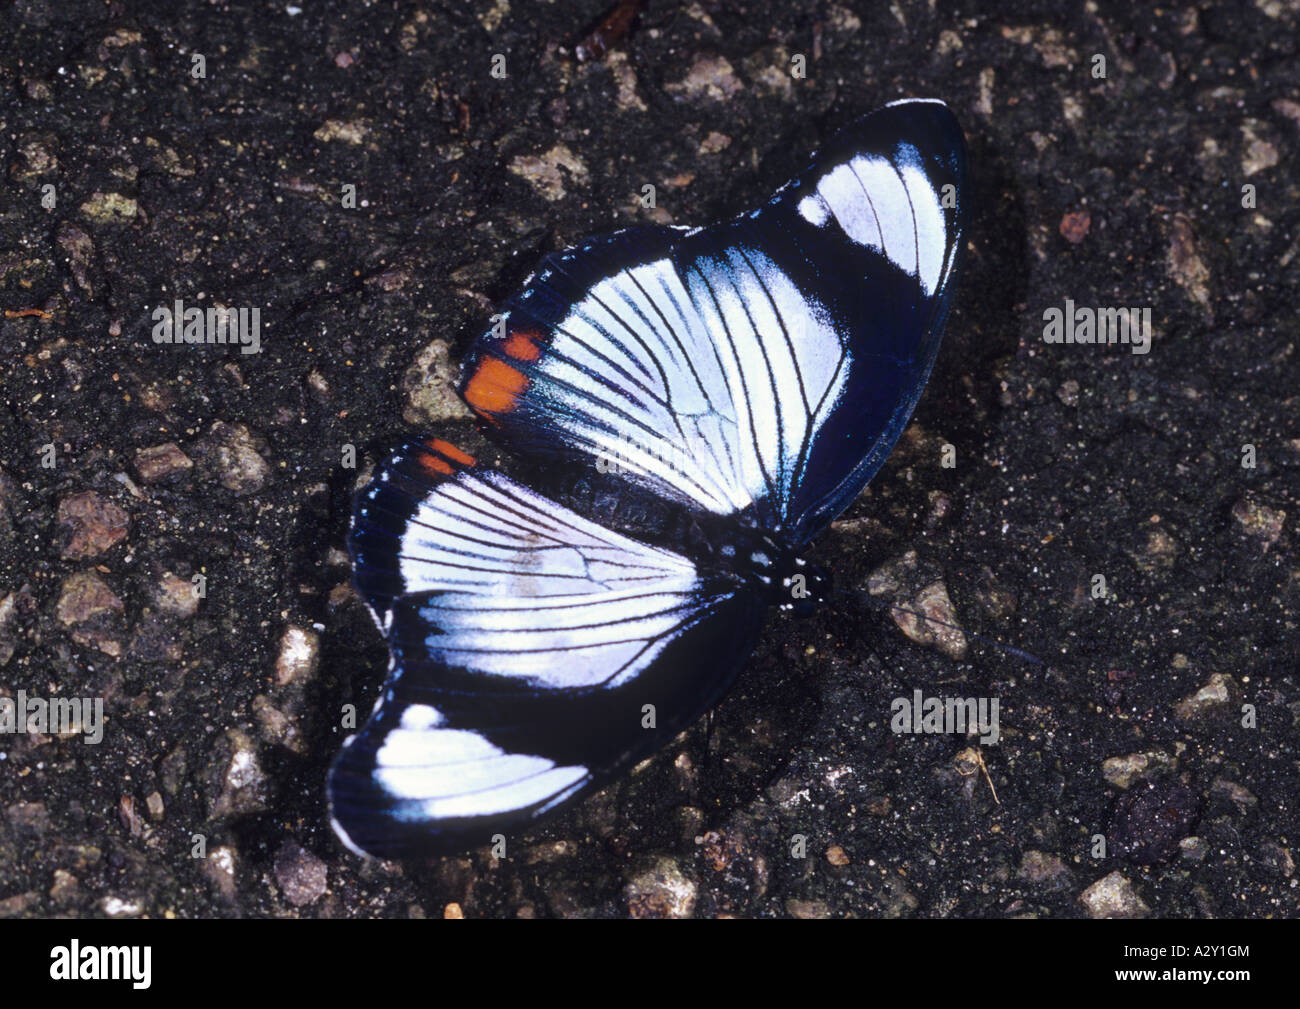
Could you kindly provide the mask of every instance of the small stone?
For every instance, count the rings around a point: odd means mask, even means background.
[[[607,55],[605,62],[616,84],[616,103],[619,109],[645,112],[648,108],[637,92],[637,76],[625,52],[613,51]]]
[[[1293,876],[1295,869],[1295,862],[1289,849],[1274,841],[1265,841],[1260,848],[1260,860],[1267,868],[1288,879]]]
[[[1180,840],[1178,844],[1181,857],[1186,860],[1194,863],[1203,861],[1210,854],[1210,846],[1204,838],[1193,835]]]
[[[39,895],[35,890],[0,899],[0,918],[11,918],[20,916],[30,907],[39,902]]]
[[[468,419],[472,415],[456,391],[457,368],[452,359],[450,343],[442,339],[435,339],[420,350],[412,364],[403,374],[401,385],[405,403],[402,416],[406,423],[416,427],[425,427],[448,420]]]
[[[63,499],[58,506],[57,519],[63,543],[62,556],[66,559],[80,560],[102,554],[128,537],[129,517],[121,508],[91,490]]]
[[[104,582],[94,570],[73,574],[64,580],[56,607],[56,617],[62,625],[72,629],[73,640],[86,647],[93,647],[115,658],[123,653],[119,636],[121,632],[121,618],[125,610],[122,601]]]
[[[1241,126],[1244,148],[1241,164],[1242,173],[1247,177],[1276,166],[1281,158],[1277,146],[1269,140],[1259,134],[1268,127],[1256,119],[1246,119]]]
[[[630,915],[635,918],[689,918],[693,914],[697,891],[696,883],[683,872],[674,859],[667,856],[658,856],[651,859],[629,878],[624,891]]]
[[[330,590],[327,599],[327,607],[331,614],[341,607],[355,601],[359,601],[359,597],[350,582],[341,582]]]
[[[1073,408],[1078,407],[1079,399],[1080,386],[1077,380],[1069,379],[1061,384],[1057,391],[1057,397],[1064,405]]]
[[[133,796],[125,794],[119,797],[118,811],[119,819],[132,838],[140,838],[145,834],[146,826],[136,810],[136,804]]]
[[[103,857],[103,853],[101,849],[93,845],[80,843],[67,843],[59,847],[58,852],[61,861],[72,869],[81,872],[86,872],[99,865]]]
[[[490,33],[496,32],[501,25],[510,15],[511,7],[509,0],[492,0],[491,4],[485,3],[478,5],[480,9],[476,13],[476,17],[485,30]]]
[[[711,131],[700,144],[700,154],[712,154],[717,153],[727,148],[732,142],[730,137],[716,131]]]
[[[218,753],[209,766],[209,791],[210,817],[214,819],[260,811],[266,806],[265,777],[259,763],[253,743],[244,733],[232,728],[218,746]]]
[[[968,648],[967,637],[957,628],[958,619],[944,582],[936,581],[922,589],[920,593],[911,600],[907,608],[916,611],[921,617],[898,610],[893,611],[894,621],[912,641],[925,645],[930,645],[951,659],[960,659],[966,656]]]
[[[744,60],[743,65],[744,73],[762,96],[774,96],[789,100],[792,96],[796,80],[790,73],[791,61],[792,57],[788,49],[780,44],[759,49],[756,53]]]
[[[255,493],[263,487],[270,473],[270,467],[258,450],[258,440],[244,424],[228,424],[218,421],[213,424],[203,449],[222,486],[239,496]]]
[[[459,903],[451,902],[444,907],[443,919],[464,919],[464,912]]]
[[[406,287],[414,278],[410,270],[399,265],[392,265],[364,279],[366,286],[388,293],[399,291]]]
[[[974,111],[984,116],[992,116],[994,112],[994,90],[996,79],[996,69],[991,66],[985,66],[980,72],[978,79],[978,96],[972,107]],[[1067,115],[1067,120],[1071,118]]]
[[[331,391],[327,378],[319,370],[313,369],[308,374],[305,381],[307,386],[317,400],[323,403],[328,401],[331,397]]]
[[[701,55],[694,62],[682,80],[665,86],[667,92],[692,101],[706,100],[722,102],[731,100],[743,91],[744,86],[729,62],[723,56]]]
[[[221,898],[227,902],[233,902],[237,894],[236,875],[238,862],[235,849],[229,846],[221,846],[209,852],[207,858],[200,860],[202,873],[214,887]]]
[[[1162,772],[1176,769],[1177,761],[1159,750],[1107,758],[1102,762],[1103,777],[1110,783],[1121,789],[1128,789],[1135,781]]]
[[[1129,880],[1116,870],[1084,890],[1079,899],[1091,918],[1141,918],[1149,914],[1150,909],[1137,894]]]
[[[52,824],[47,807],[43,802],[20,801],[10,805],[5,812],[6,819],[11,829],[20,836],[38,839],[50,831]]]
[[[1300,103],[1284,98],[1277,98],[1270,103],[1273,110],[1291,120],[1296,126],[1300,127]]]
[[[91,278],[91,266],[95,257],[95,250],[92,238],[81,228],[70,221],[64,221],[59,227],[56,237],[57,243],[67,257],[68,265],[78,286],[88,297],[93,299],[95,295],[95,288]]]
[[[1022,45],[1031,46],[1037,52],[1046,68],[1068,67],[1077,65],[1079,61],[1077,52],[1065,44],[1064,37],[1059,28],[1050,27],[1008,26],[1001,27],[1001,36]]]
[[[63,869],[55,869],[53,876],[53,884],[49,892],[50,900],[56,904],[63,905],[71,904],[77,899],[79,892],[79,882],[76,876]]]
[[[939,34],[937,43],[935,47],[935,54],[939,56],[945,56],[953,52],[961,50],[964,46],[960,34],[950,29],[944,29]]]
[[[277,882],[289,903],[299,907],[313,903],[325,893],[327,882],[327,870],[324,862],[292,840],[286,840],[277,853],[274,866],[274,871]]]
[[[112,50],[137,45],[143,41],[143,36],[140,32],[124,28],[119,28],[111,34],[105,36],[100,42],[95,54],[101,61],[108,62],[112,57]]]
[[[584,162],[563,143],[558,143],[541,156],[523,155],[515,157],[508,166],[508,170],[528,181],[543,198],[553,202],[563,199],[566,195],[565,182],[566,176],[570,181],[579,185],[586,185],[589,180],[589,172]]]
[[[832,865],[838,867],[843,867],[850,864],[850,860],[847,854],[841,846],[837,845],[833,845],[826,850],[826,859]]]
[[[53,99],[53,90],[47,82],[34,78],[24,78],[23,83],[27,96],[34,102],[49,104]]]
[[[17,612],[17,593],[9,592],[0,599],[0,667],[4,666],[12,657],[16,649],[15,625]]]
[[[1024,853],[1016,877],[1031,884],[1055,890],[1068,888],[1072,880],[1072,873],[1062,860],[1057,856],[1037,850],[1029,850]]]
[[[1242,498],[1233,506],[1232,515],[1247,535],[1259,541],[1263,552],[1267,553],[1280,537],[1287,514],[1284,510],[1269,508],[1248,496]]]
[[[1089,232],[1091,224],[1091,215],[1086,209],[1067,213],[1062,218],[1059,225],[1059,232],[1069,243],[1077,245],[1085,239]]]
[[[1174,566],[1179,549],[1177,542],[1165,529],[1159,527],[1148,530],[1145,544],[1141,548],[1126,551],[1135,564],[1144,574],[1151,575],[1168,570]]]
[[[178,793],[185,775],[187,761],[187,754],[183,746],[178,746],[163,758],[161,765],[161,778],[164,789],[168,794],[175,797]]]
[[[803,919],[827,919],[831,917],[831,911],[829,906],[825,901],[817,900],[803,900],[791,898],[785,902],[786,912],[794,918]]]
[[[146,805],[150,818],[156,822],[160,822],[163,818],[164,814],[164,802],[160,793],[155,790],[148,795],[146,799]]]
[[[862,20],[851,10],[847,7],[832,3],[826,11],[827,25],[831,34],[836,37],[855,34],[862,28]]]
[[[577,854],[578,848],[576,842],[564,840],[549,842],[525,848],[522,854],[523,863],[527,865],[548,864],[573,858]],[[468,887],[473,879],[472,864],[466,862],[461,864],[452,860],[444,860],[443,865],[448,877],[449,885]]]
[[[892,809],[892,801],[890,797],[886,796],[871,796],[865,802],[865,807],[867,811],[873,815],[884,817],[889,815]]]
[[[953,507],[952,499],[942,491],[930,491],[927,496],[929,508],[926,517],[927,528],[932,528],[940,522],[944,520],[952,513]]]
[[[701,853],[715,871],[721,872],[726,870],[745,854],[743,838],[727,833],[716,831],[709,831],[696,838],[696,843],[702,848]]]
[[[1249,813],[1258,806],[1258,798],[1248,789],[1239,783],[1223,778],[1216,778],[1210,789],[1212,797],[1226,799],[1234,805],[1238,813],[1243,814]]]
[[[12,173],[16,179],[20,180],[56,171],[59,164],[57,153],[58,138],[54,134],[40,133],[24,134],[18,145],[18,149],[27,163],[25,167],[15,166]]]
[[[111,918],[128,918],[137,917],[143,913],[144,907],[143,902],[137,898],[124,898],[113,896],[107,896],[101,900],[99,907],[105,915]]]
[[[116,192],[95,192],[79,208],[81,214],[97,224],[104,225],[118,223],[134,218],[138,210],[137,200]]]
[[[262,738],[266,742],[284,746],[294,752],[304,753],[306,748],[295,721],[275,706],[267,695],[259,695],[253,700],[252,709],[262,731]]]
[[[166,571],[153,588],[152,597],[154,603],[162,613],[183,618],[190,618],[197,612],[200,600],[193,580]]]
[[[1167,257],[1167,264],[1170,275],[1185,289],[1193,301],[1204,307],[1208,307],[1210,299],[1208,285],[1210,278],[1210,272],[1200,255],[1197,241],[1190,218],[1178,213],[1173,220]]]
[[[369,132],[369,126],[363,121],[328,120],[312,134],[315,139],[321,142],[341,141],[350,145],[357,146],[362,144]]]
[[[173,442],[167,442],[158,445],[137,450],[135,457],[135,467],[142,481],[149,484],[157,483],[177,474],[187,472],[193,467],[193,461]]]
[[[1232,695],[1235,689],[1235,684],[1233,678],[1220,673],[1214,673],[1203,687],[1195,693],[1184,698],[1175,705],[1175,715],[1179,720],[1188,721],[1224,713],[1230,709]]]
[[[282,634],[275,669],[276,682],[280,687],[308,679],[316,672],[319,663],[320,643],[319,635],[315,632],[290,624]]]
[[[188,152],[182,156],[174,148],[165,145],[153,137],[146,137],[144,143],[150,165],[175,177],[186,178],[193,177],[197,172],[194,156]]]

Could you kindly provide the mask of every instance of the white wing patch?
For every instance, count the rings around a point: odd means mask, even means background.
[[[402,727],[389,732],[376,752],[375,781],[389,796],[407,805],[395,807],[397,818],[417,822],[444,818],[491,815],[528,807],[547,800],[558,802],[588,777],[588,770],[580,766],[560,766],[545,757],[507,753],[474,731],[438,728],[436,721],[419,729],[406,727],[410,709],[403,714]]]
[[[918,252],[919,278],[926,296],[933,295],[942,277],[947,253],[947,226],[940,198],[916,162],[904,162],[900,170],[911,201]]]
[[[832,213],[831,209],[825,198],[818,193],[813,193],[803,198],[797,206],[797,210],[804,219],[814,226],[821,227],[825,225]]]
[[[455,480],[442,483],[420,503],[401,536],[399,568],[404,594],[437,591],[460,591],[508,599],[528,607],[536,599],[552,596],[577,596],[660,581],[688,585],[694,583],[695,567],[682,556],[627,538],[555,505],[546,498],[490,470],[482,475],[463,473]]]
[[[424,643],[430,662],[514,680],[541,689],[616,687],[644,671],[683,623],[693,623],[711,613],[711,605],[700,603],[696,567],[683,556],[626,537],[581,517],[495,472],[463,472],[433,489],[415,511],[401,537],[399,567],[404,595],[430,593],[418,606],[422,624],[432,629]]]
[[[872,204],[865,196],[866,179],[871,173],[870,163],[875,159],[859,157],[850,162],[838,165],[828,171],[817,185],[817,193],[829,208],[831,214],[846,236],[855,243],[881,250],[883,245],[880,222]]]
[[[596,284],[555,329],[548,351],[534,374],[558,409],[557,422],[592,453],[643,476],[718,514],[731,514],[766,496],[782,508],[792,492],[798,456],[836,401],[845,380],[844,347],[823,306],[802,296],[795,285],[757,248],[732,247],[725,258],[697,258],[684,276],[666,259],[630,269]]]
[[[818,182],[816,191],[798,203],[799,214],[815,226],[825,226],[831,216],[850,240],[879,251],[905,272],[919,280],[925,296],[933,296],[942,275],[947,246],[945,220],[939,198],[922,169],[919,152],[906,143],[899,144],[891,158],[861,154],[831,168]]]
[[[694,579],[665,579],[656,582],[655,591],[631,590],[566,598],[563,604],[517,599],[440,597],[423,606],[420,613],[439,630],[426,641],[431,660],[450,666],[469,668],[478,673],[524,681],[533,688],[559,689],[618,686],[637,676],[661,652],[664,643],[685,620],[696,621]]]

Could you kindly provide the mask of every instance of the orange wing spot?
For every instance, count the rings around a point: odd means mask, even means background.
[[[517,398],[527,386],[528,380],[524,374],[509,364],[496,358],[489,357],[483,359],[466,385],[464,397],[473,408],[484,413],[507,413],[513,410],[517,404]]]
[[[422,452],[417,455],[416,462],[425,473],[435,479],[440,476],[452,476],[454,471],[449,463],[435,455]]]
[[[441,439],[432,439],[428,444],[430,448],[448,458],[465,466],[476,466],[475,458],[465,453],[455,446]]]
[[[541,349],[536,343],[541,339],[538,333],[525,330],[515,330],[507,338],[503,347],[505,354],[517,360],[531,362],[537,361],[541,355]]]

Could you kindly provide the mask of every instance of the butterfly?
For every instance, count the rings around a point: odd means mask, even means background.
[[[885,105],[839,132],[804,171],[757,209],[707,228],[634,226],[547,256],[474,344],[463,366],[460,391],[488,434],[517,459],[527,478],[513,479],[442,439],[407,440],[358,496],[349,539],[355,583],[387,641],[391,658],[386,684],[367,724],[345,743],[327,778],[333,827],[350,849],[389,859],[487,846],[617,777],[665,745],[725,696],[753,648],[768,605],[806,611],[831,593],[829,575],[803,558],[803,549],[854,500],[890,454],[923,391],[939,346],[961,259],[968,184],[964,137],[947,105],[930,99]]]

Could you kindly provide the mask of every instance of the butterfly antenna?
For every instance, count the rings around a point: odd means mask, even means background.
[[[967,639],[981,642],[1034,664],[1041,666],[1046,664],[1043,660],[1028,652],[976,633],[972,632],[953,624],[899,605],[881,601],[861,590],[846,592],[846,593],[878,607],[892,611],[905,613],[937,625],[957,631]]]

